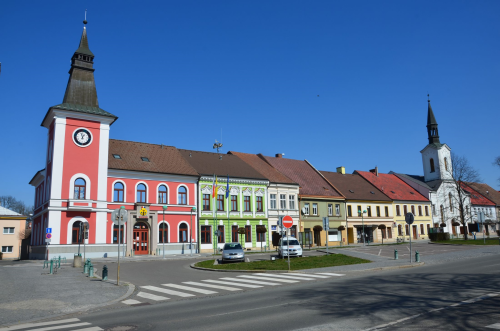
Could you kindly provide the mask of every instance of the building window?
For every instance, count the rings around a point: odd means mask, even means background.
[[[391,227],[387,227],[387,234],[389,239],[392,239],[392,229]]]
[[[351,217],[352,217],[352,206],[350,205],[347,206],[348,216]]]
[[[74,199],[85,199],[86,183],[85,179],[79,178],[75,180],[74,187]]]
[[[407,213],[408,212],[407,205],[404,205],[403,208],[404,214],[403,212],[404,217]]]
[[[289,195],[289,209],[291,210],[295,210],[295,196],[293,195]]]
[[[260,233],[257,229],[261,228],[265,228],[265,226],[263,225],[257,225],[256,227],[257,238],[257,242],[265,242],[266,240],[266,233]]]
[[[210,244],[211,242],[211,233],[210,226],[201,226],[201,236],[200,240],[202,244]]]
[[[120,244],[123,244],[124,240],[124,235],[123,231],[124,227],[122,224],[120,227],[120,234],[119,231],[119,227],[118,225],[114,225],[113,228],[113,243],[116,244],[118,243],[118,238],[120,235]]]
[[[410,231],[409,226],[407,223],[405,226],[405,232],[408,237],[410,235]]]
[[[430,161],[430,165],[431,171],[430,169],[431,174],[433,172],[435,172],[435,167],[433,158],[431,158]]]
[[[258,196],[259,197],[256,197],[257,202],[256,211],[259,212],[263,212],[263,201],[262,197]]]
[[[284,210],[285,208],[286,210],[286,194],[280,194],[280,209]]]
[[[411,211],[413,215],[416,215],[415,211],[415,207],[413,204],[411,207]]]
[[[430,224],[427,224],[427,234],[429,234],[430,228]]]
[[[221,194],[217,195],[217,210],[220,211],[224,211],[224,195],[219,195]]]
[[[441,222],[444,223],[444,209],[443,205],[440,205],[441,218]]]
[[[168,192],[167,188],[165,185],[161,185],[158,190],[158,203],[161,204],[167,204],[167,200]]]
[[[423,207],[425,208],[425,216],[429,216],[429,210],[428,206]]]
[[[231,195],[231,211],[238,211],[238,208],[237,195]]]
[[[422,206],[418,206],[418,208],[419,216],[423,216],[422,210]]]
[[[357,206],[358,217],[361,217],[362,215],[362,209],[360,205]]]
[[[147,191],[146,190],[146,186],[142,183],[137,186],[137,202],[141,202],[146,203],[146,195]]]
[[[426,234],[424,232],[424,225],[422,224],[420,224],[420,234],[422,235]]]
[[[250,225],[246,225],[245,228],[245,242],[250,243],[252,242],[251,233],[251,227]]]
[[[336,204],[335,206],[335,210],[336,216],[340,216],[340,204]]]
[[[218,228],[218,230],[220,234],[218,236],[218,243],[225,243],[225,234],[224,227],[223,225],[219,225]]]
[[[305,203],[304,206],[304,213],[305,215],[309,215],[310,213],[310,208],[308,207],[310,207],[309,203]]]
[[[372,217],[371,208],[371,206],[367,206],[367,213],[368,217]]]
[[[163,222],[164,223],[160,223],[159,228],[159,243],[168,243],[168,234],[169,228],[167,223]]]
[[[402,230],[402,225],[398,225],[398,236],[402,236],[403,235]]]
[[[317,203],[313,203],[312,206],[312,211],[313,215],[317,215],[318,214],[318,210]]]
[[[294,224],[290,230],[290,236],[295,237],[297,236],[297,226],[295,225]]]
[[[77,221],[73,223],[72,232],[72,244],[84,243],[83,242],[83,235],[81,232],[81,226],[82,222],[81,221]]]
[[[436,210],[435,205],[432,205],[432,211],[433,215],[436,215]]]
[[[210,194],[203,194],[203,210],[205,211],[209,211],[210,209]]]
[[[124,187],[123,183],[118,182],[114,184],[114,197],[113,201],[116,202],[124,202]]]
[[[13,246],[2,246],[2,253],[12,253],[13,251]]]
[[[15,228],[13,227],[4,227],[3,230],[3,234],[14,234]]]
[[[385,217],[389,217],[389,209],[386,205],[385,208]]]
[[[448,171],[448,161],[446,157],[445,156],[444,161],[445,170]]]
[[[245,212],[249,212],[251,211],[250,208],[250,196],[244,196],[244,210]]]
[[[377,217],[380,217],[381,215],[380,210],[380,206],[376,206],[376,213]]]
[[[333,204],[328,204],[328,216],[333,216]]]
[[[453,204],[452,195],[453,194],[449,193],[449,199],[450,211],[453,212]]]
[[[178,188],[178,204],[183,205],[187,205],[187,191],[186,187],[182,186]]]
[[[397,216],[401,216],[400,210],[400,206],[398,205],[396,205],[396,214]]]
[[[232,242],[239,242],[238,237],[238,227],[237,225],[233,225],[232,228]]]
[[[179,227],[179,242],[188,242],[188,227],[186,223],[181,223]]]
[[[276,194],[270,194],[270,209],[276,209]]]

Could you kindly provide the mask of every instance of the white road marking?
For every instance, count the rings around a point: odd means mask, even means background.
[[[121,302],[128,305],[140,304],[142,302],[133,299],[129,299]]]
[[[345,274],[328,273],[327,273],[317,273],[321,275],[337,276],[345,276]]]
[[[44,326],[51,325],[68,323],[79,322],[80,320],[76,318],[73,318],[69,319],[54,321],[46,322],[34,323],[30,323],[22,324],[4,328],[0,328],[0,331],[20,330],[32,327]]]
[[[266,272],[265,277],[270,277],[275,278],[273,277],[280,278],[290,279],[301,280],[316,280],[316,278],[309,278],[298,276],[294,276],[278,274],[273,274],[269,273],[268,275]],[[323,278],[327,278],[329,277],[325,277]]]
[[[103,329],[99,327],[89,327],[91,328],[80,329],[74,330],[77,331],[102,331]]]
[[[263,285],[269,285],[271,286],[282,285],[278,283],[273,283],[260,281],[246,280],[248,279],[234,278],[226,277],[224,278],[220,278],[223,280],[227,280],[231,281],[247,283]]]
[[[382,250],[381,248],[378,254],[379,257],[380,255],[382,251]]]
[[[91,325],[91,323],[83,322],[81,323],[72,324],[66,325],[53,326],[43,327],[45,328],[30,329],[30,331],[46,331],[62,329],[68,328],[72,328],[76,327],[83,326]]]
[[[496,323],[488,326],[486,326],[486,328],[499,329],[500,329],[500,323]]]
[[[183,297],[191,297],[196,295],[180,292],[171,290],[158,287],[154,286],[141,286],[141,288],[149,290],[163,293],[167,294],[172,295]]]
[[[267,281],[273,281],[285,283],[297,283],[300,282],[296,280],[282,279],[274,278],[262,276],[258,276],[242,275],[238,276],[238,277],[251,279]]]
[[[259,285],[241,284],[231,282],[216,280],[201,280],[205,282],[210,282],[212,283],[228,285],[235,286],[251,288],[259,288],[264,286]]]
[[[193,292],[197,293],[206,294],[216,294],[219,292],[208,290],[195,288],[187,286],[180,285],[174,284],[162,284],[162,286],[171,287],[179,289]]]
[[[156,301],[168,300],[169,298],[152,294],[145,292],[140,292],[136,295],[143,298],[150,299]]]
[[[308,277],[321,278],[330,278],[330,276],[322,275],[313,274],[299,273],[290,273],[290,275],[297,276],[295,275]]]
[[[184,282],[182,283],[190,285],[206,287],[219,289],[231,291],[238,291],[242,289],[238,288],[230,287],[225,286],[209,284],[206,284],[198,282]]]

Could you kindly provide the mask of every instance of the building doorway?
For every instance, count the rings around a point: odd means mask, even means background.
[[[364,229],[364,236],[363,233],[363,227],[361,226],[356,226],[357,232],[357,242],[359,243],[363,243],[363,237],[365,241],[365,243],[372,243],[373,241],[373,228],[370,226],[366,226],[365,224]]]
[[[148,225],[144,222],[138,222],[134,225],[133,234],[133,244],[134,254],[139,255],[144,255],[149,254],[149,230]]]
[[[417,225],[413,225],[413,232],[412,230],[413,234],[413,239],[418,239],[418,236]]]

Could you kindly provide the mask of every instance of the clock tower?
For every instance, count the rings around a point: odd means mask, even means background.
[[[94,77],[94,55],[89,49],[86,26],[88,21],[84,20],[84,26],[79,45],[71,59],[70,75],[62,104],[50,107],[41,125],[48,129],[48,147],[45,174],[47,209],[41,220],[41,227],[53,228],[51,244],[71,244],[72,226],[76,219],[82,222],[87,222],[90,230],[87,241],[88,244],[106,243],[106,201],[109,139],[109,127],[118,118],[99,107]]]

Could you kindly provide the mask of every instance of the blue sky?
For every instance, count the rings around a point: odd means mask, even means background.
[[[72,55],[76,49],[82,32],[84,10],[88,9],[88,33],[90,48],[95,55],[95,76],[100,107],[120,117],[111,128],[111,138],[171,145],[181,148],[211,151],[215,139],[220,139],[222,129],[223,153],[229,150],[270,155],[285,153],[285,157],[310,160],[319,170],[333,170],[344,165],[349,173],[378,166],[381,172],[394,171],[422,175],[421,151],[427,144],[426,121],[428,92],[439,126],[440,138],[458,154],[467,157],[486,183],[498,189],[500,170],[491,164],[499,154],[500,56],[500,1],[149,1],[135,2],[127,1],[39,2],[1,1],[0,6],[0,109],[2,116],[0,135],[0,195],[12,195],[32,205],[34,189],[27,184],[36,172],[44,167],[47,130],[39,126],[49,107],[62,102]]]

